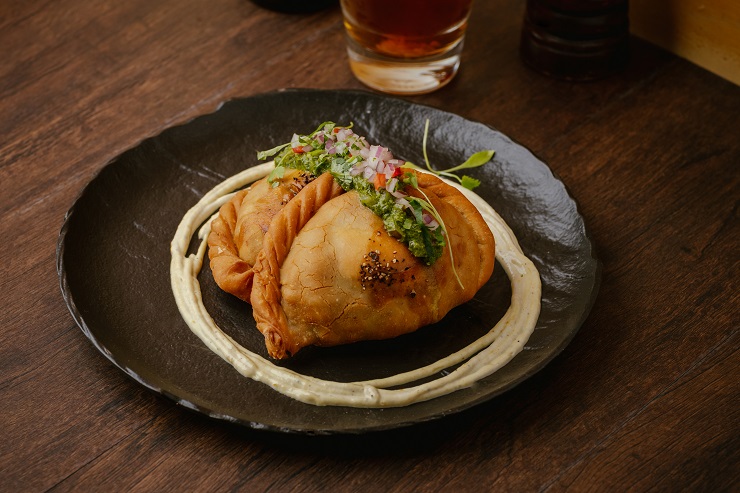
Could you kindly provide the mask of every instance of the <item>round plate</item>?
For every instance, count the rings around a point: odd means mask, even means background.
[[[586,317],[597,292],[600,268],[574,200],[549,168],[524,148],[489,127],[446,112],[394,98],[353,91],[286,90],[228,102],[213,113],[169,129],[115,158],[90,182],[67,215],[58,242],[57,261],[62,293],[74,318],[90,341],[114,364],[143,385],[203,414],[257,428],[306,433],[358,432],[394,428],[451,414],[496,396],[540,370],[568,344]],[[309,133],[325,120],[349,125],[371,142],[389,147],[396,156],[421,164],[424,121],[430,119],[429,158],[440,170],[460,163],[477,150],[495,149],[494,161],[469,173],[484,183],[475,191],[490,203],[513,229],[525,253],[539,269],[543,287],[541,316],[526,348],[506,366],[474,386],[430,401],[394,409],[362,409],[312,406],[289,399],[265,385],[245,378],[205,347],[180,318],[169,284],[170,242],[184,213],[215,185],[247,167],[257,164],[256,153],[288,141],[294,132]],[[510,284],[498,264],[489,283],[469,302],[451,311],[441,322],[396,339],[361,343],[332,348],[306,348],[282,365],[319,378],[343,381],[374,379],[430,363],[472,342],[490,329],[509,307]],[[205,305],[220,327],[247,348],[266,357],[263,336],[256,330],[249,305],[218,290],[206,265],[200,277]]]

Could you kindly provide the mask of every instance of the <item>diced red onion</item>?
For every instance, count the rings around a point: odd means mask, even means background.
[[[422,217],[424,223],[428,228],[433,230],[437,228],[439,224],[430,214],[424,213]]]
[[[387,179],[391,179],[393,176],[396,168],[390,165],[386,164],[383,171],[386,176]]]
[[[411,205],[406,199],[402,198],[397,198],[395,201],[396,203],[404,208],[412,209],[412,207]]]
[[[368,166],[368,167],[365,168],[363,172],[363,176],[364,178],[369,180],[370,179],[376,174],[374,169]]]
[[[326,141],[325,150],[326,150],[328,154],[335,154],[337,151],[335,143],[330,139]]]

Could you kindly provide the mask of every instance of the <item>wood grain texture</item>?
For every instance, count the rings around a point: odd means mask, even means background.
[[[459,76],[442,91],[411,99],[490,124],[535,151],[563,179],[579,203],[604,264],[602,289],[589,319],[567,349],[543,371],[503,396],[460,414],[407,429],[361,436],[305,437],[241,430],[197,416],[138,386],[101,357],[75,325],[60,294],[55,268],[55,246],[64,215],[84,185],[113,157],[147,137],[216,108],[222,100],[288,87],[362,88],[348,70],[338,9],[300,17],[265,11],[244,0],[14,1],[0,2],[0,233],[7,243],[0,253],[0,289],[4,307],[0,314],[0,491],[159,491],[163,490],[322,491],[730,491],[740,489],[739,339],[738,185],[740,88],[647,43],[634,39],[628,70],[606,80],[581,85],[548,79],[524,68],[516,55],[524,1],[476,2]]]

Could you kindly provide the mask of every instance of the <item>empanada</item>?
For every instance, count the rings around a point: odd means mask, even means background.
[[[416,172],[419,189],[424,191],[445,222],[448,240],[443,255],[429,266],[410,253],[407,247],[385,231],[382,219],[361,204],[356,191],[344,192],[327,172],[308,185],[280,210],[271,222],[253,268],[254,278],[251,301],[258,329],[264,334],[269,355],[275,358],[285,358],[310,345],[331,346],[363,340],[384,339],[407,333],[440,320],[452,308],[471,299],[492,273],[494,262],[494,240],[490,230],[478,211],[459,191],[432,175]],[[453,271],[448,248],[452,248],[458,279]]]
[[[210,264],[214,279],[219,287],[245,301],[250,302],[253,273],[252,267],[262,247],[263,238],[273,217],[307,184],[311,177],[304,172],[296,170],[287,170],[282,178],[275,180],[275,186],[271,186],[265,178],[254,183],[250,188],[237,192],[232,199],[221,207],[218,215],[211,225],[211,231],[208,238]]]

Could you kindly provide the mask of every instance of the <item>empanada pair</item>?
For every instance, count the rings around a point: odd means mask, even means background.
[[[386,232],[382,220],[360,202],[357,191],[345,192],[328,172],[312,180],[303,171],[289,170],[272,184],[263,179],[237,194],[221,208],[219,215],[213,222],[208,244],[213,277],[222,289],[252,304],[257,327],[264,335],[268,352],[274,358],[285,358],[310,345],[331,346],[363,340],[385,339],[411,332],[422,326],[439,321],[452,308],[471,299],[491,275],[494,263],[494,240],[490,230],[478,211],[458,190],[432,175],[415,171],[419,190],[423,191],[444,221],[447,235],[444,254],[429,267],[413,255],[404,244]],[[454,260],[458,279],[453,271],[451,256]],[[409,194],[419,195],[418,189]]]

